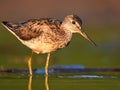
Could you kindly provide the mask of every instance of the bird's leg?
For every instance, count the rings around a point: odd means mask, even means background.
[[[48,75],[48,69],[50,56],[50,53],[48,53],[46,62],[45,69],[45,73],[47,77]]]
[[[28,60],[28,62],[29,74],[32,75],[32,67],[31,63],[33,54],[33,51],[32,51],[30,56]]]

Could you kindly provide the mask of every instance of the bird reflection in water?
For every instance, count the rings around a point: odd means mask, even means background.
[[[32,90],[32,76],[30,74],[28,85],[28,90]],[[45,76],[45,86],[46,90],[49,90],[49,85],[48,80],[48,76],[49,75]]]
[[[49,90],[49,80],[48,82],[49,78],[48,80],[48,75],[46,75],[45,78],[45,86],[46,90]]]
[[[28,85],[28,90],[32,90],[32,76],[30,74]]]

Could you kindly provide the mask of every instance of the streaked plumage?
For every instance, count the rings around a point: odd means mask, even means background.
[[[31,49],[32,49],[32,51],[38,54],[41,53],[49,53],[53,51],[56,51],[57,49],[66,47],[70,41],[72,37],[72,33],[79,33],[85,38],[90,41],[93,45],[97,45],[81,30],[82,20],[76,15],[67,15],[62,23],[60,20],[48,18],[34,19],[32,19],[22,23],[14,23],[3,21],[2,24],[13,34],[25,45]]]

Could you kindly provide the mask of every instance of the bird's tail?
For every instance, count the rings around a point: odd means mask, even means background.
[[[18,28],[18,25],[7,21],[3,21],[2,24],[3,26],[11,30],[14,30],[17,26]]]

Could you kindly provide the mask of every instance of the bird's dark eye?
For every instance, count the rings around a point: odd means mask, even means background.
[[[74,21],[72,21],[72,24],[76,24],[76,22]]]

